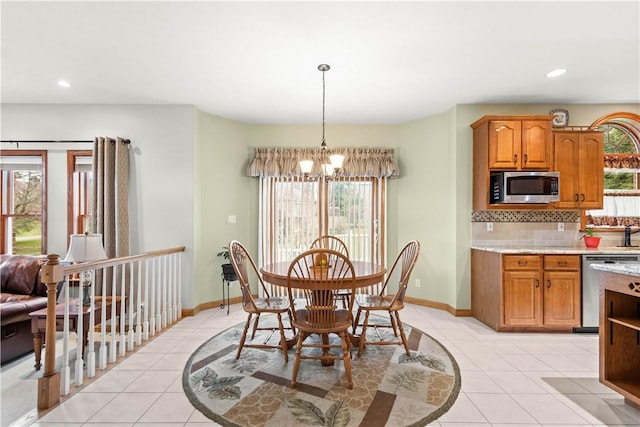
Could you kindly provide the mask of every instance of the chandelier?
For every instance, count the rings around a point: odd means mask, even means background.
[[[322,135],[320,159],[321,163],[321,175],[325,177],[331,177],[335,171],[336,175],[342,167],[344,156],[339,154],[331,154],[326,144],[325,137],[325,72],[329,70],[330,66],[326,64],[320,64],[317,69],[322,72]],[[307,177],[312,172],[314,161],[312,160],[301,160],[299,164],[301,172]]]

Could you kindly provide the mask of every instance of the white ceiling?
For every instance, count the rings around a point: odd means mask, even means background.
[[[326,124],[397,124],[443,112],[460,103],[640,103],[640,1],[453,2],[214,2],[210,1],[136,2],[119,1],[103,2],[13,2],[1,1],[2,103],[185,104],[194,105],[202,111],[243,122],[261,124],[319,124],[322,112],[322,73],[316,69],[321,62],[332,66],[326,74]],[[568,68],[566,74],[551,81],[544,74],[556,67]],[[60,78],[69,81],[72,87],[63,90],[56,83]]]

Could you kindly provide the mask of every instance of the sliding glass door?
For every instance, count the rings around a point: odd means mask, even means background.
[[[382,249],[384,238],[384,202],[385,178],[340,178],[327,181],[323,180],[307,181],[298,177],[263,177],[261,181],[260,251],[262,264],[291,260],[300,253],[307,249],[313,240],[320,235],[329,234],[340,238],[348,245],[351,259],[383,263]]]

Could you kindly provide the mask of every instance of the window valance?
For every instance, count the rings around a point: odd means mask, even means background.
[[[254,157],[247,169],[247,176],[273,176],[277,177],[290,176],[302,176],[299,165],[299,160],[314,160],[312,175],[319,175],[323,156],[321,148],[315,148],[256,148]],[[344,162],[340,175],[351,177],[385,177],[390,178],[399,176],[399,168],[397,162],[394,158],[394,150],[386,148],[333,148],[325,153],[326,157],[331,154],[341,154],[345,156]]]
[[[604,154],[604,164],[606,168],[638,169],[640,169],[640,154],[623,154],[619,155],[611,154]]]

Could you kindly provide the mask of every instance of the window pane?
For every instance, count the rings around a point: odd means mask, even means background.
[[[14,170],[10,173],[13,175],[13,202],[8,207],[9,211],[6,213],[23,214],[33,214],[31,215],[41,214],[42,208],[42,172],[30,170]]]
[[[318,236],[319,225],[318,214],[319,216],[318,182],[303,182],[295,180],[283,180],[276,183],[274,189],[275,213],[274,222],[276,226],[275,239],[275,261],[289,261],[302,252],[307,249],[308,245]]]
[[[67,216],[67,231],[69,235],[74,234],[82,234],[86,232],[90,232],[89,225],[91,216],[90,209],[90,196],[92,177],[92,164],[93,160],[92,151],[86,150],[67,150],[67,169],[68,173],[67,180],[68,185]]]
[[[637,150],[632,133],[620,126],[611,124],[602,127],[605,132],[605,136],[604,153],[636,153]]]
[[[631,190],[637,188],[635,184],[634,179],[636,174],[632,172],[604,172],[604,190]]]
[[[12,238],[10,242],[11,253],[22,255],[37,255],[41,254],[42,238],[42,224],[40,218],[22,217],[9,218],[8,225]]]
[[[44,253],[45,247],[43,215],[44,201],[43,185],[44,181],[44,165],[46,157],[45,152],[38,152],[38,155],[28,155],[34,151],[26,150],[12,153],[4,152],[1,158],[2,166],[2,213],[4,224],[2,231],[2,253],[38,255]]]
[[[328,234],[338,237],[347,245],[351,260],[371,260],[372,234],[372,181],[329,181],[328,210]]]

